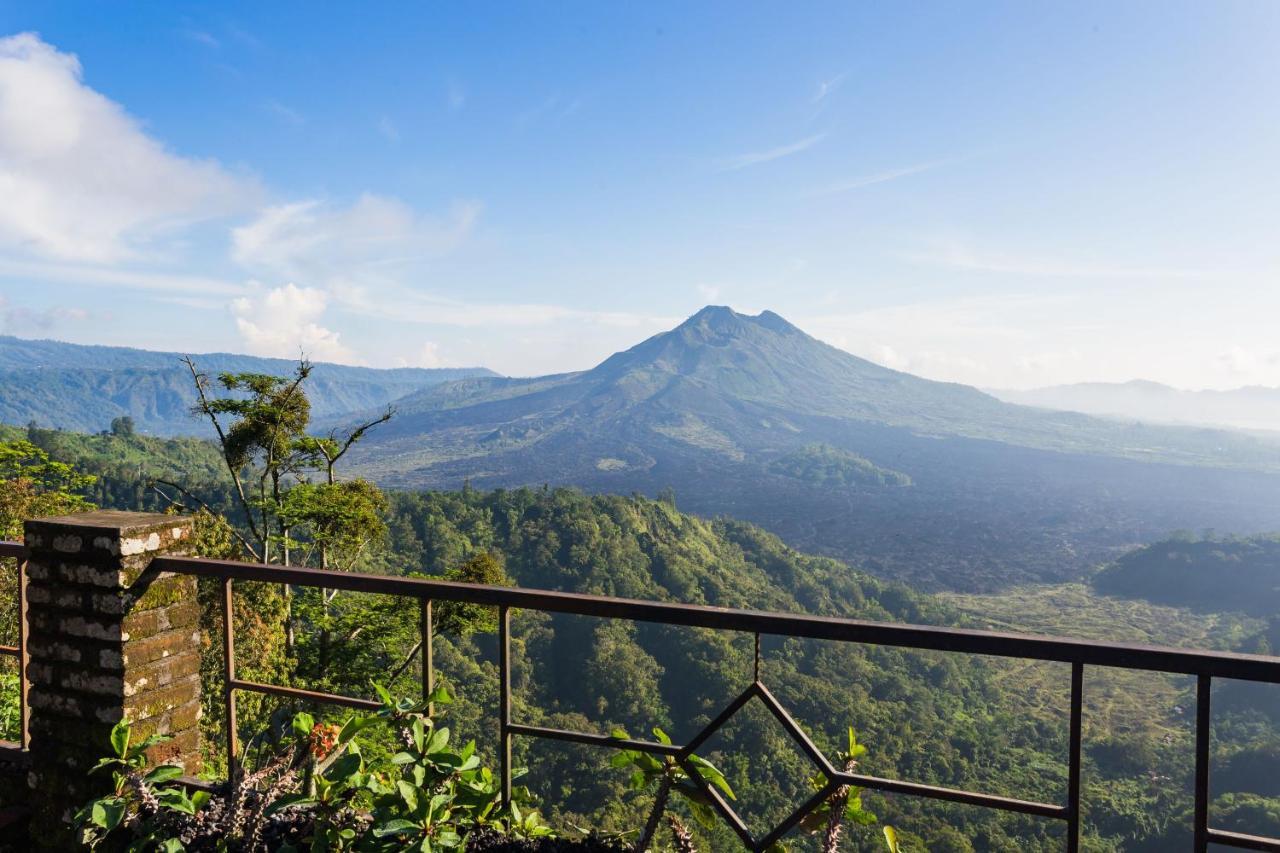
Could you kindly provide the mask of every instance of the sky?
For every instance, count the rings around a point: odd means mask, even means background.
[[[97,4],[0,2],[0,334],[188,352],[231,351],[382,366],[484,366],[515,376],[584,369],[712,303],[751,313],[770,308],[817,337],[865,358],[927,377],[995,388],[1145,378],[1188,388],[1280,385],[1280,2],[697,3]]]

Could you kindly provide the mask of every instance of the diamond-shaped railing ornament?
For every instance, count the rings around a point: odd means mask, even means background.
[[[751,850],[758,851],[767,849],[789,832],[833,793],[840,784],[835,778],[838,772],[828,759],[766,687],[759,681],[755,681],[726,707],[722,712],[680,750],[676,758],[690,779],[701,789],[712,805]],[[795,743],[817,767],[827,781],[814,795],[799,806],[783,821],[759,840],[754,837],[746,823],[719,791],[704,778],[689,758],[694,752],[718,732],[735,715],[753,699],[759,699],[782,726]]]

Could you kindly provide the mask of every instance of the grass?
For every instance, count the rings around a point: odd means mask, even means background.
[[[1197,614],[1185,609],[1099,595],[1083,583],[1016,587],[997,594],[942,593],[941,597],[990,629],[1051,634],[1082,639],[1153,644],[1190,648],[1230,649],[1245,637],[1263,627],[1262,621],[1235,614]],[[1085,670],[1085,738],[1142,733],[1166,742],[1187,738],[1193,711],[1186,707],[1190,678],[1138,671],[1091,667]],[[1040,719],[1062,721],[1067,705],[1067,677],[1063,665],[1017,660],[996,661],[997,680],[1023,704],[1018,710]]]

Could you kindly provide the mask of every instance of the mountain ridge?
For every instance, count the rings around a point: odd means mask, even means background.
[[[888,424],[930,435],[987,439],[1034,448],[1227,467],[1257,467],[1280,471],[1280,445],[1241,436],[1175,428],[1148,430],[1137,434],[1110,421],[1067,412],[1052,412],[1011,404],[970,386],[932,381],[873,363],[813,338],[772,311],[746,316],[724,306],[708,306],[675,327],[612,355],[588,370],[543,377],[450,381],[412,393],[396,402],[402,417],[381,436],[426,435],[465,427],[469,408],[474,426],[519,422],[528,437],[545,437],[592,419],[603,425],[626,415],[616,427],[633,433],[638,426],[680,427],[689,412],[705,408],[718,417],[741,420],[730,431],[754,432],[761,421],[786,420],[791,415]]]
[[[195,398],[190,375],[179,353],[0,336],[0,422],[19,424],[33,423],[56,428],[93,432],[107,428],[113,417],[132,416],[139,430],[160,435],[194,435],[203,432],[203,425],[191,418],[188,411]],[[408,393],[447,380],[495,373],[483,368],[376,368],[316,362],[310,379],[314,410],[319,417],[341,415],[385,406]],[[297,361],[226,353],[207,353],[192,356],[199,369],[214,375],[224,372],[250,372],[286,375],[296,368]]]

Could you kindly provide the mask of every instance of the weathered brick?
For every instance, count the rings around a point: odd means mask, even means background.
[[[149,583],[140,591],[131,587],[130,594],[133,600],[130,606],[131,612],[140,612],[159,607],[167,607],[177,603],[194,601],[196,593],[196,579],[190,576],[170,575],[157,578]]]
[[[157,660],[148,664],[128,667],[128,676],[123,685],[124,696],[128,698],[143,692],[166,686],[180,679],[199,673],[200,659],[199,654],[192,651],[187,651],[180,654]]]
[[[200,700],[198,604],[194,577],[157,574],[148,568],[154,555],[181,552],[189,539],[189,520],[147,514],[102,512],[25,523],[28,548],[30,723],[32,770],[30,777],[33,838],[50,850],[73,846],[65,820],[103,780],[86,780],[85,771],[106,751],[111,727],[125,716],[133,720],[137,737],[159,732],[173,738],[151,750],[154,760],[177,760],[191,771],[198,769]]]
[[[137,693],[125,700],[125,711],[131,720],[143,720],[161,715],[185,704],[199,695],[199,678],[198,673],[176,679],[166,685]]]
[[[199,648],[200,637],[198,632],[186,627],[183,627],[162,632],[145,638],[131,640],[123,649],[124,662],[131,666],[147,664],[159,659],[177,654],[188,649]]]

